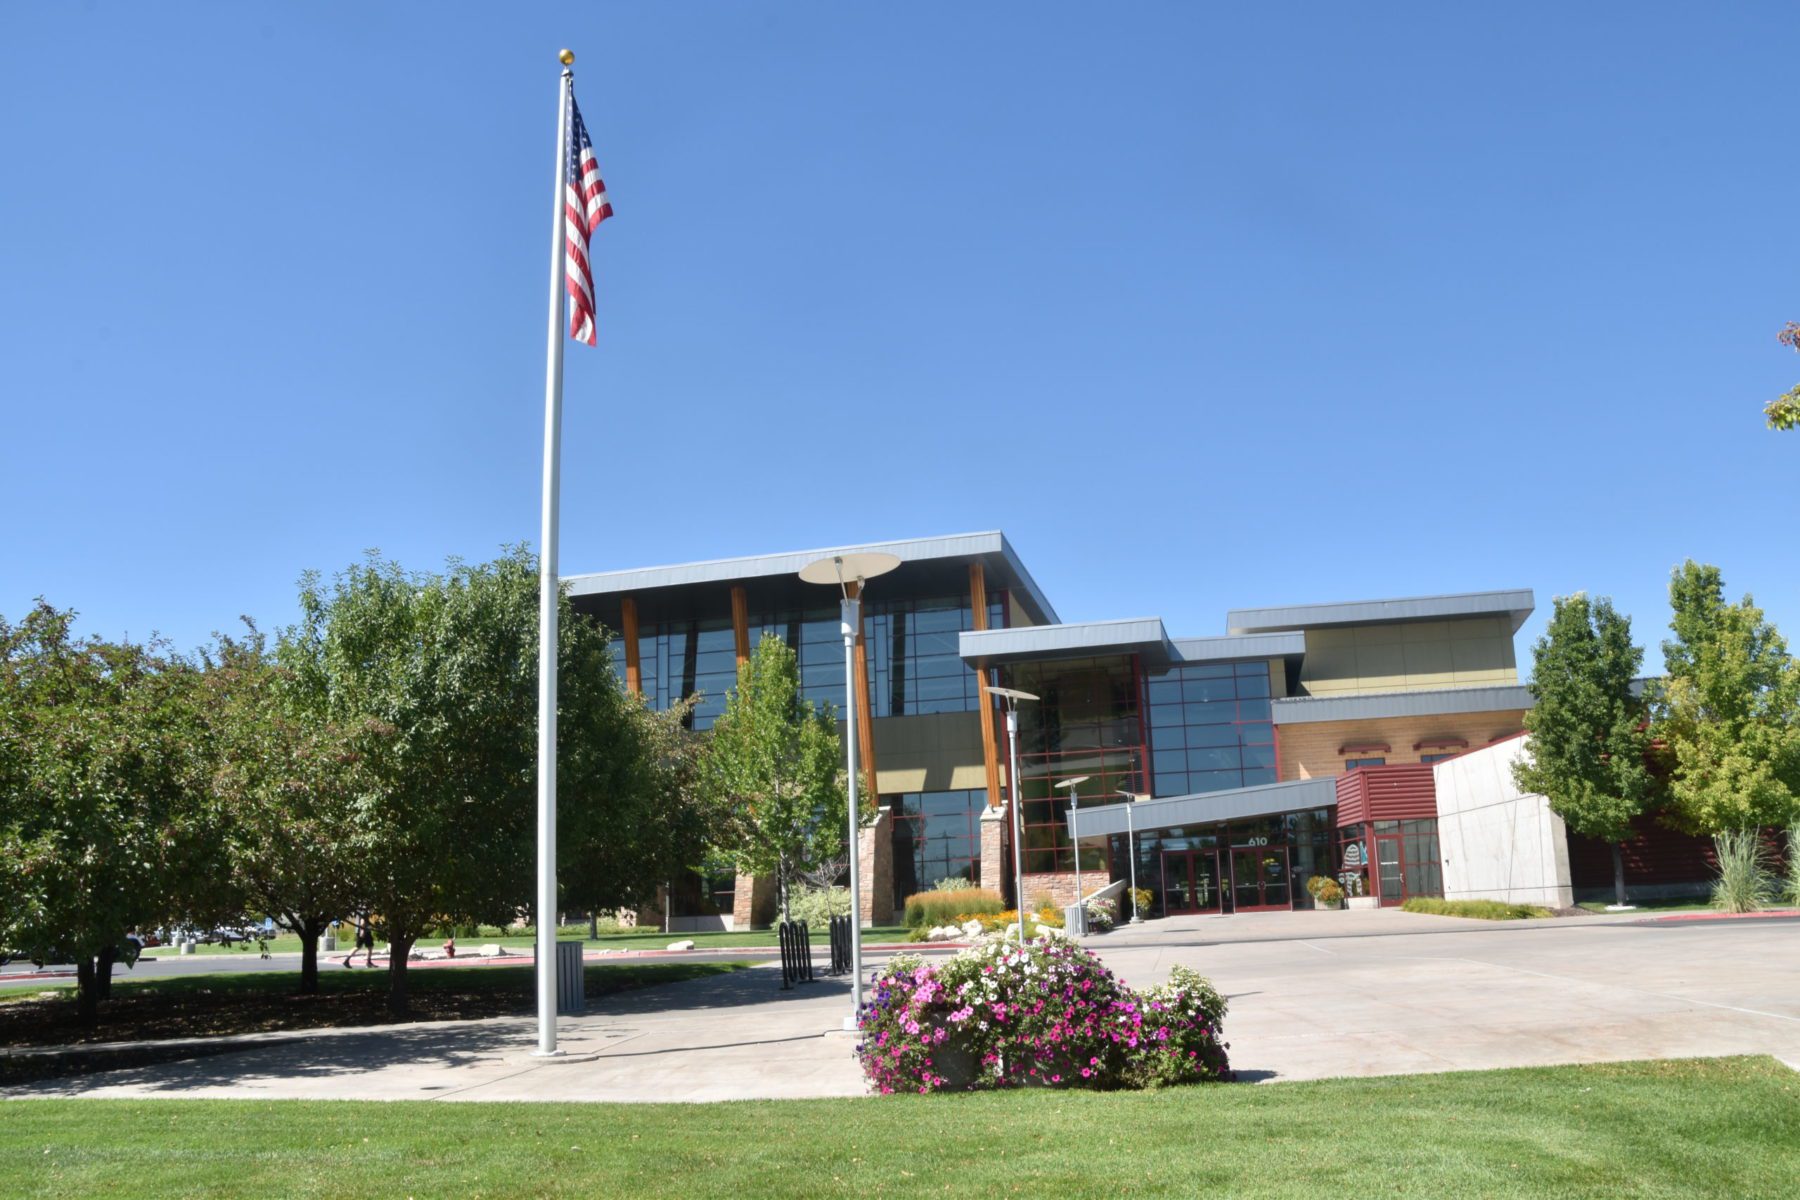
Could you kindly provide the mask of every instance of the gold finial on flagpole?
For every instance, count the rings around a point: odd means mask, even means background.
[[[575,56],[572,50],[565,48],[560,51],[558,57],[562,64],[566,66],[571,66],[575,60]]]

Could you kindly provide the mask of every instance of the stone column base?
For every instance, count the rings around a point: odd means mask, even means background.
[[[778,899],[775,875],[752,876],[738,873],[735,880],[733,903],[733,928],[739,930],[769,928],[776,920]]]
[[[859,829],[859,842],[860,924],[866,927],[872,925],[889,925],[894,923],[894,895],[892,834],[893,822],[889,809],[878,805],[874,822]]]
[[[1012,889],[1012,866],[1008,852],[1010,839],[1009,809],[1005,804],[987,809],[979,817],[980,839],[980,885],[1004,897],[1010,897]]]

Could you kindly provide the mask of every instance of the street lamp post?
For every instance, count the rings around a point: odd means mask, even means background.
[[[1117,793],[1125,798],[1128,839],[1128,853],[1130,880],[1130,886],[1132,894],[1132,910],[1131,924],[1138,924],[1142,922],[1139,906],[1135,870],[1136,863],[1134,817],[1134,805],[1142,796],[1122,790]]]
[[[1091,777],[1081,776],[1059,782],[1054,786],[1068,789],[1070,805],[1070,824],[1073,847],[1076,890],[1077,928],[1074,932],[1086,933],[1084,897],[1081,875],[1078,824],[1079,785]]]
[[[840,590],[840,620],[845,649],[848,795],[848,843],[853,1010],[843,1023],[846,1030],[857,1030],[862,1000],[860,927],[861,903],[859,859],[860,822],[857,769],[858,725],[857,691],[854,678],[854,647],[861,626],[860,605],[864,581],[891,571],[900,565],[899,557],[884,552],[846,553],[816,560],[798,572],[802,581],[818,584],[836,584]],[[849,590],[852,583],[856,584],[856,595]]]
[[[1012,813],[1013,852],[1015,871],[1015,902],[1019,943],[1025,945],[1024,918],[1024,898],[1022,888],[1022,844],[1023,830],[1017,740],[1017,702],[1022,701],[1037,701],[1039,696],[1016,689],[987,687],[986,692],[1001,697],[1005,704],[1009,747],[1009,788]]]

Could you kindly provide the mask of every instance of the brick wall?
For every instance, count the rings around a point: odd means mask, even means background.
[[[1051,873],[1028,873],[1023,876],[1023,884],[1026,903],[1030,904],[1042,894],[1049,893],[1058,909],[1074,904],[1076,900],[1076,875],[1072,871]],[[1104,871],[1084,871],[1082,875],[1082,887],[1090,894],[1106,885],[1110,881]]]

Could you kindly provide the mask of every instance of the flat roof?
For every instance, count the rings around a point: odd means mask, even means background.
[[[879,551],[896,555],[905,564],[980,559],[994,571],[989,580],[990,591],[1005,588],[1018,594],[1037,620],[1054,623],[1059,620],[1052,606],[1000,530],[916,539],[908,539],[719,559],[617,571],[562,576],[573,598],[634,593],[712,583],[726,583],[775,577],[790,580],[809,562],[839,554]],[[826,589],[814,588],[822,598]]]
[[[1130,809],[1129,829],[1136,832],[1225,821],[1333,806],[1337,803],[1336,780],[1332,776],[1169,797],[1081,808],[1071,815],[1071,833],[1077,831],[1084,838],[1128,833],[1127,809]]]
[[[1227,615],[1228,631],[1237,634],[1464,617],[1505,615],[1510,618],[1512,631],[1516,633],[1535,608],[1534,593],[1529,589],[1500,590],[1402,598],[1231,610]]]
[[[1435,689],[1407,692],[1364,693],[1344,696],[1316,696],[1279,698],[1272,701],[1273,721],[1277,726],[1331,721],[1443,715],[1528,709],[1534,704],[1530,689],[1526,684]]]

